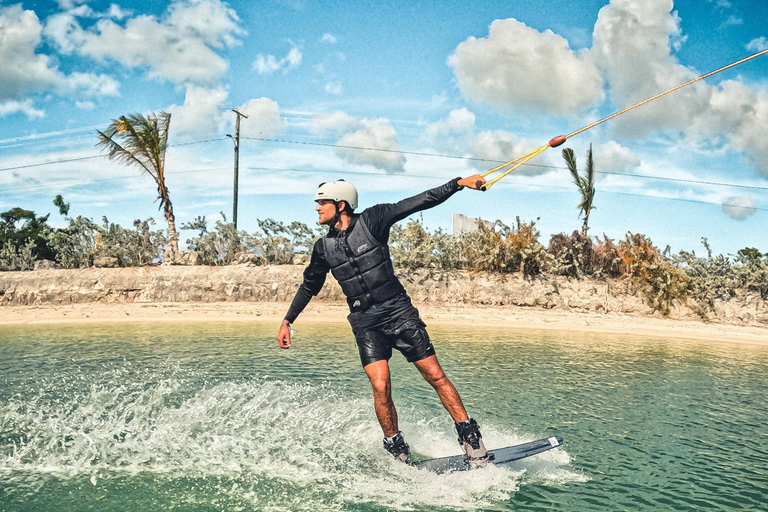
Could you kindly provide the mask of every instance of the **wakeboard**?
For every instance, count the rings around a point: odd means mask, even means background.
[[[487,463],[498,465],[507,463],[518,460],[544,452],[563,444],[563,440],[560,436],[547,438],[507,447],[491,450],[488,453],[493,457]],[[452,456],[413,461],[409,462],[410,465],[438,473],[443,473],[475,469],[476,467],[467,462],[465,454]]]

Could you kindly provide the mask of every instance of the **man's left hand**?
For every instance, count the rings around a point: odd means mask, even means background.
[[[480,174],[476,174],[468,177],[463,178],[458,181],[458,185],[463,187],[467,187],[472,189],[479,190],[486,182],[484,178]]]

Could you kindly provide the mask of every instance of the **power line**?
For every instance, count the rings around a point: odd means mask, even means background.
[[[23,169],[56,164],[99,158],[106,158],[106,155],[100,154],[98,155],[94,155],[64,159],[46,162],[41,162],[11,167],[0,168],[0,172]],[[174,144],[168,146],[169,148],[183,146],[226,140],[226,138],[223,137],[219,138],[215,138]]]
[[[434,153],[420,152],[335,144],[293,140],[240,136],[245,139],[269,142],[284,143],[325,147],[339,147],[348,149],[394,153],[433,157],[485,162],[490,163],[503,163],[499,160],[488,159],[473,157]],[[685,183],[712,186],[719,186],[757,190],[768,190],[768,186],[746,185],[712,181],[696,180],[680,178],[672,178],[640,174],[625,173],[610,171],[594,171],[598,174],[622,176],[626,177],[648,179],[678,183]],[[93,155],[81,157],[3,168],[0,168],[0,172],[38,167],[48,165],[78,161],[103,157],[105,155]],[[213,138],[174,144],[168,147],[178,147],[226,140],[226,137]],[[526,164],[526,166],[561,170],[567,170],[567,167],[541,164]]]
[[[264,167],[247,166],[247,170],[259,170],[275,172],[288,172],[311,173],[322,172],[349,175],[385,176],[380,173],[363,171],[344,171],[321,169],[312,169]],[[673,201],[710,205],[722,207],[723,203],[691,199],[667,197],[643,194],[604,190],[600,193]],[[127,179],[137,177],[135,175],[107,178],[77,182],[68,182],[45,185],[39,185],[5,190],[14,192],[34,189],[49,188],[55,186],[66,186]],[[229,167],[218,167],[185,171],[168,172],[169,175],[192,174],[224,170]],[[524,183],[518,186],[572,191],[572,188],[562,186]],[[412,174],[402,176],[402,178],[410,178],[445,179],[444,175]],[[768,208],[733,205],[726,205],[734,208],[749,209],[759,211],[768,211]]]
[[[30,164],[12,167],[0,168],[0,172],[37,167],[41,166],[57,164],[62,163],[66,163],[91,159],[102,157],[102,155],[93,155],[91,156],[79,157],[68,159],[64,159],[53,161]]]
[[[718,182],[695,180],[679,178],[671,178],[647,175],[604,171],[594,171],[595,173],[613,175],[651,179],[684,183],[688,183],[704,185],[722,186],[738,188],[743,188],[761,190],[768,190],[768,186],[747,185]]]
[[[102,178],[84,181],[78,181],[60,182],[45,184],[31,185],[26,187],[22,187],[10,189],[5,189],[4,192],[14,192],[49,188],[62,186],[65,187],[80,185],[88,185],[92,183],[113,181],[136,178],[136,174],[107,178]],[[220,171],[228,169],[227,167],[217,167],[215,168],[200,169],[194,170],[184,171],[168,172],[167,175],[193,174],[205,172]]]
[[[502,163],[505,161],[465,156],[398,150],[333,144],[304,141],[298,141],[282,139],[275,139],[243,136],[244,139],[257,140],[269,142],[285,143],[316,146],[327,147],[339,147],[347,149],[351,149],[415,155],[485,162],[490,163]],[[738,188],[744,188],[760,190],[768,190],[768,186],[762,186],[744,185],[728,183],[677,178],[671,178],[639,174],[635,174],[607,171],[595,171],[595,173],[609,175],[613,175],[687,183],[706,185],[723,186]],[[531,167],[536,167],[560,170],[567,170],[567,167],[541,164],[532,164],[528,163],[524,166]]]

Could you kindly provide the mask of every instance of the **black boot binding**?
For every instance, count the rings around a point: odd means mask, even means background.
[[[384,448],[388,451],[398,460],[402,462],[408,462],[410,455],[410,449],[408,444],[404,440],[403,432],[399,431],[395,436],[389,437],[385,437],[383,442]]]
[[[458,434],[458,441],[467,456],[466,461],[471,465],[485,465],[489,460],[493,460],[493,456],[489,455],[482,440],[482,436],[477,423],[473,418],[463,422],[455,422],[456,430]]]

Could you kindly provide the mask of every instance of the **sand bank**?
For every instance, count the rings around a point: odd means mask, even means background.
[[[424,319],[429,325],[475,325],[484,327],[620,334],[639,336],[678,338],[708,341],[724,341],[768,345],[768,328],[721,324],[709,324],[698,321],[680,320],[658,317],[611,313],[590,313],[509,306],[466,306],[417,304]],[[125,303],[105,304],[101,303],[27,306],[5,306],[0,309],[0,325],[89,323],[98,322],[259,322],[274,323],[276,332],[288,304],[280,302],[220,302],[216,303]],[[297,327],[302,323],[345,323],[348,310],[344,302],[320,302],[309,306],[297,321]]]

